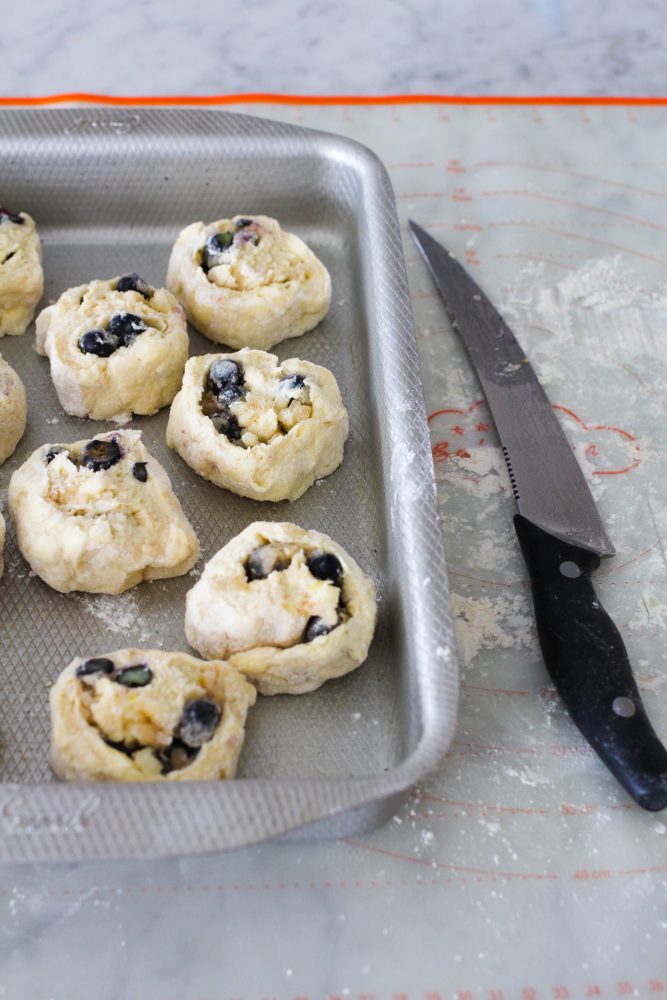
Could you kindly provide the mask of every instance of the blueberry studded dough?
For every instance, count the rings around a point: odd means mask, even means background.
[[[62,408],[71,415],[121,423],[129,421],[133,412],[142,415],[152,414],[172,401],[179,388],[188,354],[188,337],[184,310],[169,291],[153,288],[137,274],[129,274],[109,280],[97,280],[65,291],[55,303],[41,311],[36,322],[36,350],[49,358],[52,379]]]
[[[14,212],[0,206],[0,336],[23,334],[32,320],[35,309],[43,293],[43,275],[41,246],[34,220],[25,212]]]
[[[50,693],[51,725],[50,762],[57,776],[66,781],[168,781],[233,779],[245,737],[244,727],[248,711],[255,701],[257,692],[232,666],[220,661],[205,662],[183,653],[131,648],[73,660],[58,678]]]
[[[248,347],[267,349],[285,339],[299,336],[315,327],[328,312],[331,296],[331,283],[328,271],[304,242],[296,235],[283,231],[275,219],[258,215],[218,220],[207,225],[202,222],[193,223],[180,232],[172,251],[167,276],[167,285],[184,307],[190,321],[210,340],[235,348]]]
[[[27,412],[26,393],[21,379],[9,364],[0,356],[0,466],[13,454],[26,428]]]
[[[199,543],[174,494],[166,472],[142,444],[140,431],[122,430],[99,434],[94,439],[65,444],[46,444],[37,449],[12,475],[9,486],[9,507],[15,526],[20,550],[36,574],[57,591],[118,594],[145,580],[183,575],[193,567],[199,557]]]
[[[298,498],[318,479],[330,474],[342,462],[344,444],[348,431],[348,417],[334,376],[328,369],[299,359],[290,359],[281,363],[275,355],[257,350],[245,349],[236,353],[193,357],[187,363],[182,388],[172,404],[167,431],[167,441],[196,472],[217,485],[252,499],[275,501]]]
[[[323,533],[305,530],[291,523],[255,522],[222,548],[206,565],[201,578],[186,596],[185,630],[188,641],[203,657],[225,659],[242,672],[261,694],[300,694],[317,689],[327,680],[350,672],[365,660],[374,631],[376,619],[375,585],[343,548]]]

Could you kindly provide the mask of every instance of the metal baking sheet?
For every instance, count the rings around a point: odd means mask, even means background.
[[[45,304],[71,285],[136,270],[155,285],[163,285],[171,244],[186,223],[246,213],[266,213],[303,237],[331,270],[334,294],[329,315],[315,331],[274,348],[281,359],[297,355],[331,368],[339,381],[352,426],[342,467],[294,503],[263,504],[235,496],[202,480],[164,443],[167,411],[131,422],[166,470],[202,545],[202,564],[228,540],[254,519],[289,520],[328,532],[349,550],[377,583],[380,620],[369,658],[362,668],[308,696],[260,698],[250,717],[238,777],[234,782],[64,785],[55,781],[48,767],[48,688],[71,658],[131,645],[188,650],[183,631],[184,598],[194,575],[142,584],[119,597],[56,593],[31,573],[18,551],[9,524],[5,575],[0,585],[0,858],[18,860],[159,856],[216,851],[273,837],[356,834],[380,822],[396,805],[397,797],[434,767],[453,738],[458,684],[445,566],[419,367],[393,193],[384,167],[365,147],[340,137],[255,118],[216,111],[63,109],[5,112],[0,119],[1,201],[36,218],[44,247]],[[14,456],[0,469],[2,509],[10,475],[38,445],[91,437],[110,425],[66,416],[58,404],[45,360],[34,354],[34,327],[25,336],[2,339],[0,351],[21,375],[28,393],[29,428]],[[191,354],[209,353],[216,347],[191,328]]]

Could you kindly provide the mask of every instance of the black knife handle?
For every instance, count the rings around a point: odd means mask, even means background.
[[[634,800],[645,809],[657,811],[667,807],[667,751],[656,735],[644,708],[621,635],[596,596],[590,576],[601,560],[596,554],[558,539],[520,515],[515,515],[514,525],[530,575],[539,642],[549,675],[575,723],[587,741]]]

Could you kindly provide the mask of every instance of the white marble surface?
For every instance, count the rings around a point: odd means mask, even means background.
[[[0,41],[0,94],[15,96],[86,90],[114,94],[196,94],[260,92],[371,94],[375,93],[660,94],[667,92],[667,62],[664,57],[664,5],[658,0],[640,0],[630,5],[619,0],[371,0],[365,4],[350,0],[329,3],[298,0],[200,0],[190,5],[180,0],[92,0],[87,5],[58,0],[39,0],[35,3],[4,3]]]

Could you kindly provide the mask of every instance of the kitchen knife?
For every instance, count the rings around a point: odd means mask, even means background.
[[[496,424],[519,513],[514,518],[514,526],[530,576],[539,642],[547,670],[574,722],[599,757],[638,804],[655,812],[667,807],[667,751],[658,738],[644,709],[622,638],[594,592],[591,575],[603,558],[615,553],[578,462],[547,397],[519,343],[497,310],[455,258],[423,229],[410,220],[411,232],[444,300],[446,309],[470,356]]]

